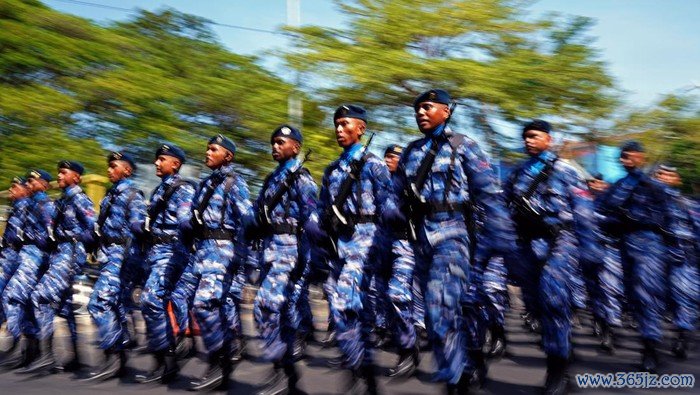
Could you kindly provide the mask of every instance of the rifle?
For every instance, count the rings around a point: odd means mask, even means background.
[[[345,178],[338,189],[338,193],[332,204],[327,208],[323,216],[323,221],[324,227],[332,236],[330,237],[331,245],[337,254],[337,249],[335,245],[334,239],[341,230],[349,231],[354,229],[354,224],[351,219],[347,217],[343,212],[343,207],[352,190],[353,185],[359,178],[360,173],[367,159],[365,153],[373,140],[375,133],[372,133],[369,138],[366,144],[362,146],[360,151],[361,155],[360,159],[353,160],[350,164],[350,168]]]
[[[293,172],[290,172],[276,191],[269,201],[263,203],[258,212],[258,222],[263,230],[269,229],[272,223],[270,215],[272,211],[280,202],[285,193],[289,190],[303,168],[304,163],[309,159],[312,153],[312,149],[309,149],[304,156],[298,169]]]

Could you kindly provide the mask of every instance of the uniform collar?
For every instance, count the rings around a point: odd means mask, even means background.
[[[77,185],[72,185],[64,189],[63,194],[66,198],[70,198],[81,192],[82,192],[82,190],[79,185],[75,184]]]
[[[234,166],[233,163],[227,163],[216,169],[212,174],[212,176],[220,177],[224,177],[228,175],[233,174],[234,170]]]
[[[300,162],[301,162],[297,157],[293,157],[283,162],[278,164],[276,171],[279,173],[286,171],[294,171],[300,166]]]
[[[131,186],[133,182],[132,182],[130,178],[127,178],[120,180],[113,184],[112,190],[119,192],[123,191]]]
[[[358,142],[349,147],[345,148],[343,153],[341,155],[340,159],[345,162],[349,162],[356,159],[359,159],[359,153],[361,152],[362,148],[362,143]]]

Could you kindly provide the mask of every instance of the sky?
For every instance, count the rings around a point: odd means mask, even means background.
[[[607,62],[609,71],[627,95],[632,106],[650,106],[664,94],[685,92],[700,83],[700,25],[696,22],[700,11],[700,1],[690,0],[539,0],[530,7],[533,17],[550,12],[591,17],[597,22],[589,33],[597,39],[594,44],[601,52],[601,59]],[[45,4],[57,10],[87,18],[100,23],[127,19],[134,14],[121,8],[132,10],[139,8],[153,11],[169,7],[223,24],[273,31],[287,23],[287,0],[118,0],[85,0],[44,0]],[[276,67],[274,63],[265,63],[264,52],[286,44],[285,36],[215,25],[213,29],[227,49],[240,54],[261,55],[265,66]],[[332,0],[300,0],[301,24],[341,27],[345,19]],[[86,3],[102,4],[104,8],[90,5]],[[699,85],[694,92],[700,92]]]

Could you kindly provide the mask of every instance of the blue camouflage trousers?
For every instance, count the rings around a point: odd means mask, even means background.
[[[487,320],[490,325],[494,325],[505,326],[505,312],[508,306],[508,297],[507,280],[508,274],[503,256],[495,256],[490,258],[483,274],[483,288],[486,296],[485,301]]]
[[[466,366],[467,334],[462,309],[463,297],[467,292],[469,277],[469,262],[470,256],[467,238],[456,235],[451,237],[443,238],[432,245],[424,241],[424,246],[417,256],[422,265],[427,268],[427,275],[425,279],[426,326],[433,349],[433,354],[437,367],[435,379],[439,381],[445,381],[453,384],[458,382]]]
[[[623,248],[621,255],[623,262],[623,266],[628,268],[628,274],[631,278],[633,311],[636,317],[642,339],[656,341],[660,341],[662,337],[662,330],[661,326],[664,312],[666,307],[667,275],[665,256],[666,250],[664,246],[662,236],[651,231],[641,231],[627,234],[623,241]]]
[[[234,259],[234,246],[232,241],[226,240],[205,239],[196,241],[196,252],[191,255],[190,260],[175,288],[171,298],[175,308],[178,324],[183,331],[188,325],[188,313],[191,306],[200,329],[204,344],[210,354],[217,352],[229,344],[232,339],[232,333],[229,328],[230,321],[227,317],[227,311],[229,292],[232,276],[231,271]]]
[[[554,240],[536,239],[522,246],[521,261],[527,267],[522,273],[527,273],[521,279],[521,286],[526,307],[542,322],[542,337],[545,353],[549,355],[568,358],[571,348],[570,338],[571,334],[572,304],[572,295],[570,282],[576,266],[578,242],[574,234],[569,231],[563,230]]]
[[[7,285],[17,269],[19,265],[19,252],[9,247],[6,247],[0,250],[0,301],[2,300],[2,296]],[[4,308],[0,305],[0,326],[5,320],[5,315]]]
[[[681,264],[670,268],[669,282],[670,292],[670,299],[673,312],[674,323],[677,329],[689,331],[694,331],[698,317],[698,302],[700,295],[700,284],[698,276],[698,268],[696,262],[686,261]]]
[[[41,278],[31,296],[35,311],[35,315],[40,329],[39,336],[41,340],[50,338],[54,331],[53,323],[56,313],[67,320],[72,338],[77,340],[77,335],[75,319],[72,307],[72,285],[74,276],[79,273],[86,258],[86,253],[82,243],[65,242],[59,244],[54,252],[50,255],[48,269]]]
[[[292,297],[295,290],[295,285],[290,276],[299,259],[296,236],[290,235],[273,235],[272,239],[266,239],[260,262],[263,269],[263,278],[254,302],[254,317],[263,342],[263,358],[268,361],[279,362],[291,351],[295,334],[294,309]]]
[[[343,354],[343,366],[353,370],[359,369],[363,364],[368,364],[372,362],[372,351],[368,341],[371,329],[375,322],[371,314],[368,296],[370,277],[373,271],[371,258],[376,256],[376,226],[371,223],[364,223],[355,225],[355,230],[353,234],[339,237],[337,242],[339,271],[337,277],[330,276],[328,285],[330,306],[330,311],[335,325],[337,341]]]
[[[184,246],[180,243],[174,244],[157,244],[152,246],[148,252],[146,261],[150,272],[141,296],[141,309],[146,325],[148,344],[150,350],[155,352],[165,350],[175,345],[175,341],[167,310],[167,304],[170,300],[171,294],[187,263],[188,254]]]
[[[395,319],[394,324],[395,338],[398,346],[402,349],[411,349],[415,347],[416,341],[414,298],[414,290],[419,287],[415,278],[415,267],[416,263],[413,248],[407,239],[397,239],[392,241],[392,253],[393,257],[392,274],[388,286],[388,294],[393,310]]]
[[[26,245],[20,250],[19,257],[20,264],[7,285],[3,297],[3,303],[7,318],[7,329],[16,341],[23,334],[29,337],[36,337],[39,333],[39,329],[34,312],[31,296],[45,267],[44,266],[47,259],[47,254],[42,251],[35,245]]]
[[[608,325],[618,327],[622,326],[622,302],[624,298],[625,292],[623,281],[623,270],[620,250],[619,246],[610,241],[603,244],[603,261],[596,269],[593,281],[597,281],[597,285],[592,287],[595,291],[591,298],[591,303],[594,315],[604,320]]]
[[[133,262],[136,255],[133,250],[127,251],[127,246],[113,244],[108,246],[102,246],[99,251],[98,260],[101,266],[100,275],[94,286],[88,305],[88,310],[97,327],[101,349],[121,349],[130,339],[126,318],[126,309],[124,305],[124,291],[126,283],[125,274],[130,270],[126,267]]]

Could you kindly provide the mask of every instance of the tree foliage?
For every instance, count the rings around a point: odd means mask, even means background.
[[[650,108],[633,110],[619,120],[603,139],[603,141],[616,144],[628,139],[635,138],[645,144],[649,159],[653,163],[666,163],[677,167],[684,181],[684,189],[688,192],[700,192],[700,132],[700,103],[696,96],[670,94],[663,97],[660,101]]]
[[[217,41],[206,20],[169,9],[156,13],[142,11],[132,20],[107,26],[99,26],[83,19],[59,13],[35,1],[3,0],[0,4],[0,148],[4,154],[0,160],[0,184],[31,166],[53,168],[58,160],[68,157],[82,160],[92,172],[103,172],[106,149],[125,147],[149,162],[158,143],[168,141],[181,145],[192,158],[191,163],[201,163],[207,137],[220,133],[233,137],[238,144],[237,161],[252,172],[262,172],[273,165],[271,161],[259,160],[269,152],[269,135],[275,127],[287,121],[287,97],[294,92],[294,87],[257,64],[257,58],[230,53]],[[313,101],[304,98],[305,114],[303,128],[308,140],[325,150],[328,142],[327,133],[318,137],[322,116]]]
[[[616,103],[613,81],[586,33],[593,21],[582,17],[563,18],[553,14],[542,20],[533,20],[526,15],[528,1],[512,0],[479,0],[469,1],[447,0],[367,0],[335,1],[349,19],[348,23],[335,29],[312,26],[295,29],[295,48],[285,56],[289,64],[307,75],[307,80],[314,82],[321,78],[331,81],[322,88],[310,83],[306,89],[320,93],[326,102],[355,101],[366,105],[373,110],[377,118],[385,119],[387,124],[400,122],[412,113],[406,107],[418,93],[434,86],[446,89],[466,107],[474,126],[490,131],[489,119],[496,118],[513,121],[542,116],[562,120],[560,130],[585,125],[610,114]]]

